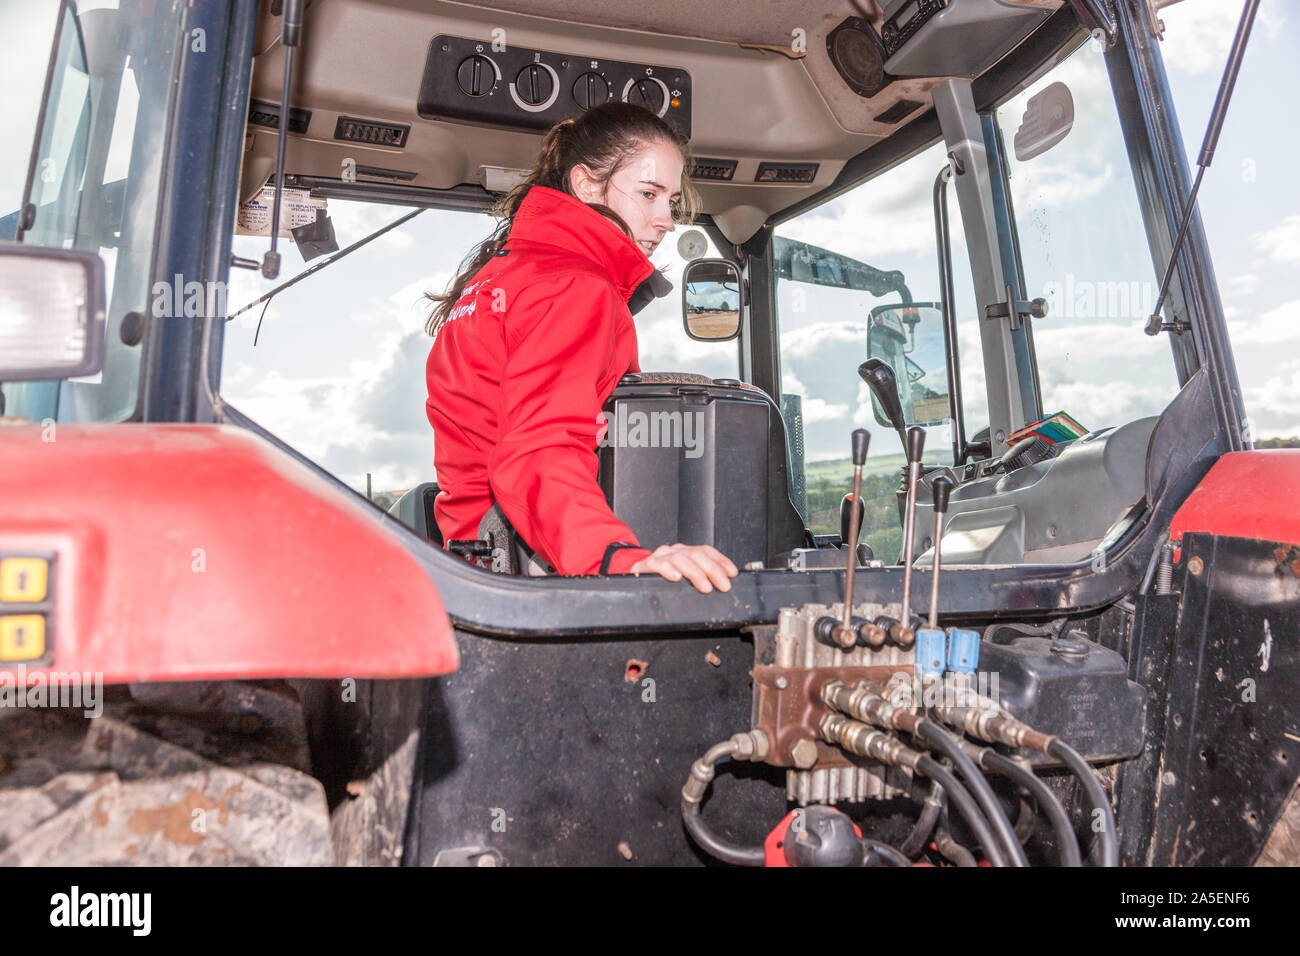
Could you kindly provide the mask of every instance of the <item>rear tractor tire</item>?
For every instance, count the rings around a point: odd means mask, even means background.
[[[282,683],[198,682],[107,688],[102,715],[89,719],[81,709],[0,709],[0,865],[330,865],[333,861],[330,815],[323,786],[311,774],[303,712],[295,692]]]

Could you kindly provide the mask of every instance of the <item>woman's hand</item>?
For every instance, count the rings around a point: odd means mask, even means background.
[[[733,562],[711,545],[686,545],[678,543],[673,545],[662,545],[647,558],[641,560],[630,568],[630,574],[657,573],[671,581],[680,581],[684,576],[701,593],[710,593],[715,587],[724,592],[730,590],[730,577],[735,577],[738,571]]]

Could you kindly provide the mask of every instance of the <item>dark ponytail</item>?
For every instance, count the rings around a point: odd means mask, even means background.
[[[684,163],[680,200],[675,218],[680,223],[691,223],[699,208],[699,198],[688,177],[691,162],[687,141],[663,120],[643,107],[621,102],[610,102],[589,110],[578,117],[562,120],[548,131],[542,142],[537,162],[531,173],[498,202],[491,213],[500,219],[492,234],[467,256],[444,294],[425,293],[436,304],[424,328],[435,337],[467,284],[508,241],[514,217],[531,187],[540,185],[573,195],[569,174],[576,165],[586,165],[603,187],[642,147],[655,142],[671,142],[680,150]],[[629,234],[627,224],[610,209],[600,204],[590,204]]]

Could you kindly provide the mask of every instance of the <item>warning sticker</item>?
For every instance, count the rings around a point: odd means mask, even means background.
[[[290,239],[292,229],[314,222],[316,218],[316,210],[326,208],[326,199],[311,197],[309,191],[304,189],[285,189],[282,200],[279,236]],[[240,204],[236,226],[236,235],[269,236],[276,188],[267,184],[250,202]]]

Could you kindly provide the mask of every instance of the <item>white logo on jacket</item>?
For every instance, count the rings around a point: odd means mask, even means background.
[[[460,298],[449,313],[446,321],[449,323],[457,319],[475,312],[477,301],[477,290],[488,280],[481,280],[465,287]]]

